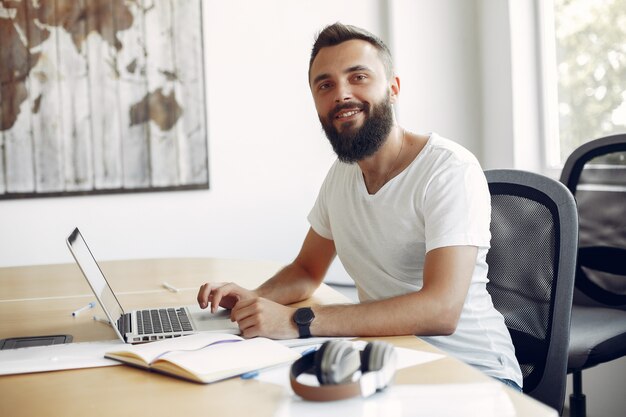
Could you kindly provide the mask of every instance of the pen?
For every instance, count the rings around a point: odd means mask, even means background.
[[[99,318],[99,317],[94,315],[93,318],[94,321],[97,321],[105,324],[110,325],[110,321],[107,319]]]
[[[255,371],[251,371],[243,374],[241,375],[241,379],[252,379],[258,376],[260,371],[256,370]]]
[[[307,349],[301,353],[301,356],[304,356],[311,353],[316,351],[318,348],[319,347],[315,346],[308,349]]]
[[[81,312],[92,308],[95,307],[95,302],[90,302],[85,306],[78,309],[73,312],[72,311],[72,316],[77,316]]]
[[[173,286],[166,282],[164,282],[163,281],[162,286],[172,292],[176,292],[175,293],[179,292],[179,289]]]

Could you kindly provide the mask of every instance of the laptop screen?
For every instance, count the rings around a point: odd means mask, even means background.
[[[67,244],[82,272],[87,280],[100,304],[119,337],[124,340],[116,325],[117,321],[124,313],[123,309],[113,292],[80,232],[77,227],[67,239]]]

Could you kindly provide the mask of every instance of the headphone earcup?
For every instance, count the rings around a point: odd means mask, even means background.
[[[374,341],[368,343],[362,353],[361,360],[362,365],[361,368],[362,372],[372,372],[381,370],[385,364],[389,363],[390,359],[394,353],[394,349],[392,345],[388,343],[380,341]]]
[[[318,381],[320,385],[324,384],[323,380],[326,378],[322,376],[321,363],[326,349],[332,341],[327,341],[322,344],[319,349],[315,352],[313,369]]]
[[[339,340],[325,342],[316,353],[315,360],[315,370],[318,381],[321,385],[338,384],[351,381],[352,375],[361,368],[361,359],[359,353],[350,342]]]
[[[395,374],[396,360],[396,354],[394,346],[388,343],[380,341],[374,341],[367,344],[361,355],[361,361],[362,365],[361,369],[363,374],[361,378],[367,378],[374,373],[378,375],[375,380],[376,382],[376,391],[386,388],[391,382]]]

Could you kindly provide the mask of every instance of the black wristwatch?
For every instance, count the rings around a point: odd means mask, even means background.
[[[299,333],[299,338],[306,338],[311,337],[310,326],[313,321],[315,316],[311,308],[307,307],[302,308],[298,308],[293,316],[293,320],[298,327]]]

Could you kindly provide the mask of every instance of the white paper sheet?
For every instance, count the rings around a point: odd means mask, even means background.
[[[336,416],[393,417],[424,416],[431,417],[493,417],[512,417],[516,415],[513,405],[502,384],[496,381],[461,384],[428,384],[394,385],[367,398],[354,398],[340,401],[326,402],[312,402],[303,400],[292,391],[289,381],[289,366],[284,366],[259,373],[258,380],[283,386],[288,393],[276,412],[275,417],[297,416],[299,417]],[[397,347],[397,370],[437,360],[445,355]],[[312,375],[302,375],[301,383],[316,384],[316,378]],[[355,347],[362,350],[366,342],[357,340]]]
[[[119,362],[104,358],[104,352],[118,348],[124,343],[119,340],[106,341],[62,344],[58,345],[42,346],[3,350],[0,351],[0,375],[5,375],[73,369],[120,365]]]
[[[312,417],[323,416],[327,417],[340,416],[393,417],[421,416],[428,417],[512,417],[516,415],[512,404],[501,383],[496,381],[489,381],[480,383],[428,385],[395,385],[366,399],[360,398],[329,402],[315,402],[305,401],[297,396],[291,396],[283,402],[275,414],[276,417]]]

